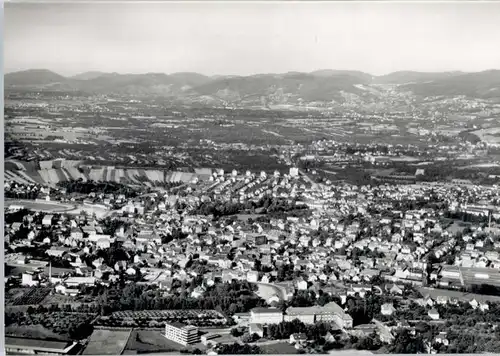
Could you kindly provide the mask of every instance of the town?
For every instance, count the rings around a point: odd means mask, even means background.
[[[61,182],[50,187],[35,183],[28,175],[23,181],[5,179],[6,349],[63,354],[122,353],[128,350],[159,351],[184,351],[192,353],[267,353],[326,352],[339,349],[382,350],[389,352],[473,352],[498,350],[497,334],[500,282],[500,191],[497,185],[481,186],[462,180],[432,182],[412,181],[359,185],[313,180],[300,169],[293,167],[284,172],[245,172],[204,169],[197,174],[189,174],[190,180],[159,189],[122,186],[118,183],[102,184],[93,181]],[[40,333],[39,327],[53,335],[55,341],[34,342],[26,336]]]
[[[8,355],[296,355],[473,354],[500,353],[500,69],[500,52],[492,50],[500,35],[500,2],[286,1],[200,2],[66,1],[38,3],[5,2],[3,227],[4,319],[0,353]]]

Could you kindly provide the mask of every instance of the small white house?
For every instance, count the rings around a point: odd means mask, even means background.
[[[437,310],[433,308],[434,309],[429,310],[428,315],[432,320],[437,320],[441,317],[440,316]]]
[[[381,306],[381,314],[384,315],[388,316],[392,315],[395,311],[395,309],[392,303],[386,303]]]

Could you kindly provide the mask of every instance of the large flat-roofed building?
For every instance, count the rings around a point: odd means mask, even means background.
[[[319,322],[335,322],[339,327],[346,328],[351,328],[353,324],[353,320],[351,316],[346,313],[341,307],[334,302],[330,302],[324,306],[300,307],[290,307],[286,310],[285,321],[291,321],[297,319],[306,324],[313,324]]]
[[[297,319],[306,324],[315,324],[316,314],[320,313],[321,308],[316,306],[310,307],[291,307],[287,308],[286,312],[285,321],[292,321]]]
[[[444,265],[439,273],[442,281],[447,281],[458,286],[462,285],[462,280],[465,285],[477,285],[486,284],[498,287],[500,287],[500,271],[492,268],[470,267],[460,267],[452,265]]]
[[[353,328],[353,321],[352,317],[343,310],[338,304],[334,302],[330,302],[323,306],[323,314],[319,314],[321,319],[316,321],[326,320],[322,319],[325,314],[328,316],[333,315],[333,321],[339,326],[343,328]]]
[[[6,354],[34,354],[57,355],[66,355],[75,353],[77,343],[72,342],[56,341],[15,337],[7,337],[5,339],[5,350]]]
[[[283,320],[283,314],[281,310],[276,308],[255,308],[250,311],[250,322],[254,324],[280,324]]]
[[[165,337],[168,339],[183,345],[185,346],[198,343],[200,340],[199,331],[197,327],[176,322],[167,323],[165,327]]]

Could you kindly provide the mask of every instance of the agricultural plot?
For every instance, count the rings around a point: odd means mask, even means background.
[[[12,305],[37,305],[43,301],[47,296],[50,292],[50,288],[31,288],[20,296],[12,300]]]
[[[148,310],[146,311],[122,311],[114,312],[110,317],[101,317],[96,321],[96,325],[108,327],[137,327],[160,328],[164,327],[165,323],[174,321],[201,326],[225,325],[227,321],[225,317],[220,313],[214,310]]]
[[[26,178],[21,177],[12,171],[5,171],[4,173],[4,177],[6,181],[12,181],[16,183],[23,184],[30,184],[30,182],[25,179]]]
[[[131,334],[125,348],[125,354],[127,351],[135,351],[138,353],[167,352],[179,351],[184,348],[182,345],[169,340],[159,331],[139,330],[134,330]]]
[[[119,355],[123,352],[131,334],[131,330],[106,330],[98,329],[93,332],[90,338],[87,346],[83,352],[83,355]]]
[[[255,344],[257,345],[262,349],[264,354],[297,354],[298,352],[296,348],[292,345],[285,341],[286,342],[282,342],[271,344],[263,345]]]
[[[91,321],[95,318],[96,314],[65,312],[52,312],[50,313],[42,313],[30,314],[26,313],[18,317],[16,321],[8,326],[31,326],[38,327],[40,326],[44,329],[59,335],[68,336],[72,337],[70,329],[80,327],[80,328],[84,325],[90,326]],[[87,327],[86,330],[90,330]],[[87,337],[88,335],[82,335]]]

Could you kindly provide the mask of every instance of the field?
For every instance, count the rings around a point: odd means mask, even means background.
[[[182,345],[166,339],[160,331],[137,330],[133,330],[129,338],[125,348],[125,353],[129,353],[126,351],[135,351],[138,353],[164,352],[168,352],[179,351],[185,347]]]
[[[357,356],[368,355],[372,355],[375,353],[365,350],[332,350],[328,352],[329,355],[340,356]]]
[[[167,321],[176,321],[201,326],[225,325],[226,319],[223,315],[214,310],[148,310],[146,311],[121,311],[115,312],[110,316],[105,316],[101,317],[96,321],[96,325],[110,327],[143,327],[156,328],[163,327]]]
[[[50,288],[31,288],[22,294],[17,296],[8,303],[15,306],[24,305],[36,305],[43,301],[47,296],[50,292]]]
[[[34,170],[29,171],[19,170],[5,170],[4,176],[6,181],[12,181],[21,184],[39,184],[53,186],[60,182],[71,181],[80,179],[85,182],[91,180],[98,182],[112,182],[124,184],[160,184],[178,182],[189,182],[196,177],[200,180],[206,179],[207,175],[198,175],[194,173],[153,169],[132,168],[128,169],[102,166],[102,167],[92,168],[84,172],[76,168],[68,169],[63,168]]]
[[[119,330],[121,331],[113,330],[104,330],[98,329],[93,332],[90,338],[87,346],[83,352],[84,355],[119,355],[122,353],[126,346],[132,331],[130,330]]]
[[[35,211],[39,211],[51,213],[60,213],[69,211],[76,208],[76,206],[68,204],[64,204],[56,202],[50,202],[27,200],[17,200],[5,198],[5,204],[7,207],[13,205],[21,205],[27,209]]]
[[[36,339],[50,339],[54,340],[65,339],[61,335],[54,332],[46,328],[41,325],[28,325],[30,326],[25,325],[21,326],[17,325],[5,325],[5,335],[17,337],[22,337]]]
[[[98,218],[101,218],[107,215],[109,211],[101,207],[94,205],[70,204],[66,204],[58,202],[47,202],[41,201],[25,200],[9,199],[5,199],[5,204],[7,207],[13,205],[22,206],[27,209],[34,211],[38,211],[50,213],[61,213],[63,212],[67,214],[79,214],[83,210],[90,214],[95,213]]]
[[[298,353],[294,346],[290,344],[287,342],[282,342],[278,343],[265,345],[260,346],[257,342],[256,346],[257,345],[262,349],[264,354],[296,354]]]
[[[490,144],[500,144],[500,127],[495,127],[493,128],[483,129],[471,132],[473,134],[480,138],[481,140]]]
[[[47,330],[59,335],[70,336],[71,332],[69,331],[72,327],[74,328],[83,325],[90,325],[90,322],[95,318],[96,314],[67,312],[53,312],[49,313],[24,314],[13,319],[7,319],[6,322],[12,322],[11,326],[20,326],[24,327],[29,326],[40,326]]]

